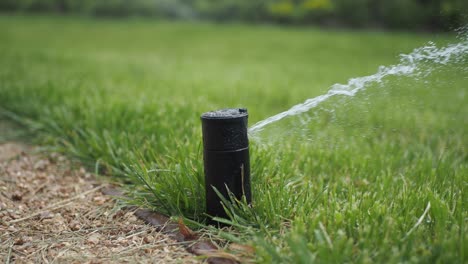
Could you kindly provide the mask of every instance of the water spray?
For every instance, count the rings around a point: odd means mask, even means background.
[[[375,74],[349,79],[346,84],[335,84],[331,86],[327,93],[313,98],[307,99],[305,102],[295,105],[289,109],[258,122],[249,128],[249,132],[254,138],[256,133],[260,132],[267,126],[288,117],[303,114],[316,107],[333,97],[338,96],[342,96],[353,97],[358,93],[365,90],[370,84],[380,84],[389,76],[424,76],[428,75],[438,66],[443,66],[451,62],[464,62],[468,53],[468,34],[463,31],[465,29],[460,29],[460,42],[437,48],[434,43],[430,42],[425,46],[414,49],[410,54],[401,54],[399,63],[395,65],[385,66],[380,66]],[[432,64],[432,67],[423,67],[428,63]]]
[[[248,132],[247,131],[248,114],[246,109],[240,108],[233,109],[224,109],[205,113],[201,116],[202,124],[204,155],[205,186],[206,190],[206,211],[209,216],[228,218],[221,202],[221,197],[216,193],[215,189],[225,198],[229,200],[230,194],[239,200],[245,199],[249,204],[251,200],[250,173]]]

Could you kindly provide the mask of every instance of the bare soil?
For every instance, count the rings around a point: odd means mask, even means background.
[[[95,176],[61,156],[54,154],[45,156],[37,153],[34,148],[17,143],[0,143],[0,261],[7,263],[138,263],[197,263],[202,261],[185,250],[184,246],[169,236],[158,231],[135,216],[132,211],[120,210],[120,206],[110,197],[100,192],[108,185],[96,180]]]

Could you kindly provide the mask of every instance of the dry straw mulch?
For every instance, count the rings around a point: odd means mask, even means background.
[[[7,263],[131,263],[195,263],[200,262],[179,243],[169,236],[161,233],[138,218],[130,211],[120,209],[110,196],[105,195],[100,191],[107,186],[101,182],[96,181],[95,177],[84,169],[73,164],[60,155],[50,155],[46,157],[34,153],[34,149],[15,143],[0,144],[0,261]]]

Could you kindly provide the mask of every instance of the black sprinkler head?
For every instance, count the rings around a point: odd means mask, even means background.
[[[236,108],[232,109],[224,109],[205,113],[201,116],[204,152],[204,162],[207,215],[214,217],[219,217],[228,218],[224,210],[219,197],[214,190],[215,187],[225,198],[229,200],[229,191],[235,198],[241,200],[244,195],[247,202],[251,202],[250,172],[249,151],[249,146],[247,129],[248,117],[247,109],[241,108]]]

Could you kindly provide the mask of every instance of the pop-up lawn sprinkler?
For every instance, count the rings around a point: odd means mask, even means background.
[[[227,217],[222,205],[221,200],[213,188],[216,188],[219,193],[229,200],[229,191],[240,201],[244,195],[249,204],[251,201],[250,178],[249,145],[247,131],[248,116],[247,109],[236,108],[234,109],[224,109],[205,113],[201,116],[203,137],[204,155],[205,186],[206,190],[206,202],[207,214],[213,217]]]

